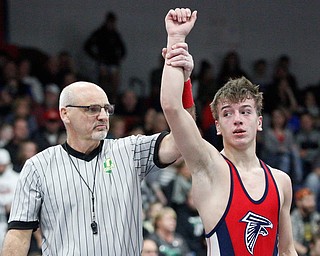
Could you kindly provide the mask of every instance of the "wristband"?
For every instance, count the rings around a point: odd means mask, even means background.
[[[189,79],[185,82],[184,83],[184,87],[182,97],[182,102],[183,106],[185,109],[190,108],[194,105],[194,103],[192,91],[192,86],[191,79]]]

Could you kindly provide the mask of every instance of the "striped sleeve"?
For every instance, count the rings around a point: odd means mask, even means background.
[[[41,203],[39,176],[32,162],[29,158],[24,166],[20,174],[20,177],[16,187],[14,198],[11,209],[8,229],[36,229],[39,225],[39,221],[38,214],[40,209]]]
[[[138,170],[139,175],[143,177],[151,171],[158,170],[159,168],[163,168],[168,165],[162,165],[159,160],[159,146],[162,140],[169,132],[163,132],[163,133],[150,136],[134,136],[132,137],[134,145],[134,158],[135,166]]]

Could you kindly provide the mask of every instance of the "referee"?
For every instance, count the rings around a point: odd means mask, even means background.
[[[140,255],[142,250],[142,202],[140,188],[140,184],[143,178],[150,172],[166,166],[180,157],[171,134],[166,132],[149,136],[142,135],[125,137],[120,139],[105,139],[109,129],[109,117],[114,111],[114,106],[109,103],[106,93],[98,86],[92,83],[80,81],[69,85],[62,90],[59,103],[60,116],[66,128],[67,139],[64,144],[50,147],[27,160],[20,174],[9,220],[9,229],[6,236],[2,256],[27,255],[32,232],[40,228],[42,235],[42,255],[46,256],[83,255],[94,256],[111,255]],[[190,76],[193,66],[193,61],[184,44],[176,56],[183,55],[178,65],[184,68],[186,79]]]

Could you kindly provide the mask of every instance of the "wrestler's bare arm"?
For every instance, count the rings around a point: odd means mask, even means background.
[[[289,255],[292,256],[296,256],[297,254],[294,248],[292,233],[292,228],[291,223],[290,212],[292,200],[292,186],[290,177],[285,173],[283,171],[271,168],[273,174],[275,178],[278,188],[280,196],[280,205],[279,228],[279,255],[285,256]]]

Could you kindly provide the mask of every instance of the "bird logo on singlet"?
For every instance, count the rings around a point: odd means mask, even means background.
[[[253,255],[254,248],[259,235],[266,236],[269,234],[267,228],[273,228],[273,225],[271,221],[266,218],[262,216],[249,211],[241,220],[242,222],[246,222],[247,223],[245,231],[245,237],[246,247],[250,254]]]

